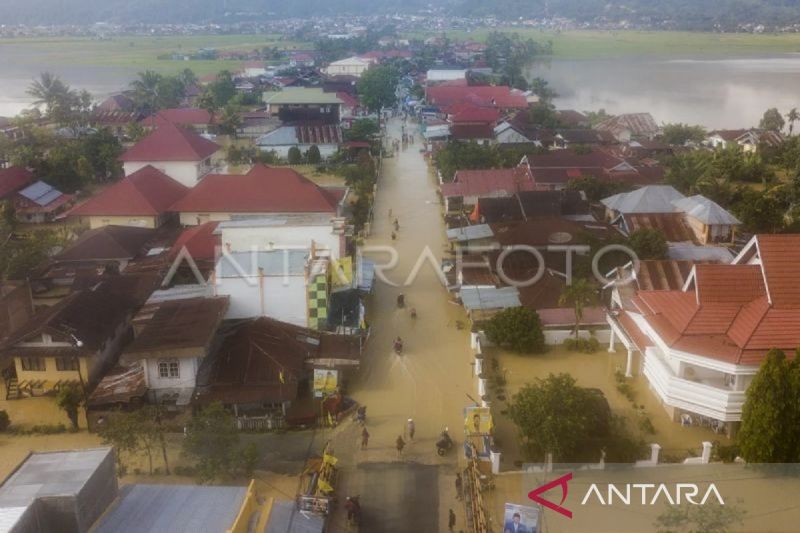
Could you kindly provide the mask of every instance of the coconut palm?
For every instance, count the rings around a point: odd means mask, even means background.
[[[154,112],[157,108],[157,103],[159,95],[159,89],[162,79],[161,74],[150,70],[138,73],[138,79],[132,81],[130,85],[133,92],[133,99],[138,110],[148,114]]]
[[[588,280],[582,278],[572,279],[571,284],[564,287],[559,300],[559,305],[571,305],[574,310],[576,322],[574,332],[577,339],[581,321],[583,316],[583,311],[585,307],[591,304],[596,300],[597,294],[596,290]]]
[[[788,130],[789,136],[792,136],[794,123],[800,119],[800,114],[796,108],[793,108],[787,113],[786,117],[789,125]]]
[[[47,116],[66,99],[69,97],[70,93],[69,87],[57,76],[49,72],[43,72],[38,79],[34,79],[27,90],[27,94],[35,98],[33,105],[38,108],[45,106]]]

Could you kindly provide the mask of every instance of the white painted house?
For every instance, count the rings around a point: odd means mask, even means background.
[[[207,174],[213,169],[212,158],[220,149],[217,144],[185,128],[163,121],[150,133],[129,149],[120,157],[126,177],[149,165],[187,187],[193,187]]]
[[[612,330],[610,349],[614,349],[617,339],[628,349],[626,372],[629,376],[637,371],[645,376],[650,387],[674,420],[686,425],[701,425],[733,434],[738,428],[747,389],[769,350],[776,348],[792,354],[800,342],[800,272],[795,267],[800,260],[800,235],[755,235],[731,264],[695,264],[681,289],[641,290],[617,303],[607,316]]]
[[[378,61],[374,59],[355,56],[332,62],[326,67],[322,69],[323,73],[329,76],[343,76],[343,75],[359,77],[374,64]]]
[[[182,406],[188,405],[195,390],[197,373],[203,360],[208,354],[215,334],[223,319],[228,308],[228,297],[196,297],[185,299],[148,301],[133,320],[134,340],[124,351],[123,360],[129,364],[140,365],[144,374],[144,382],[151,400],[163,403],[167,402]]]

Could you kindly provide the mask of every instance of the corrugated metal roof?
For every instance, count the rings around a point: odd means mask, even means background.
[[[292,126],[282,126],[260,137],[256,141],[257,146],[277,146],[294,145],[298,144],[297,129]]]
[[[297,87],[295,88],[287,88],[279,92],[271,93],[265,93],[264,100],[265,104],[278,105],[287,105],[318,104],[323,105],[342,104],[342,101],[333,93],[324,92],[321,88],[307,88]]]
[[[265,276],[281,276],[285,275],[294,276],[303,275],[309,255],[308,250],[293,250],[284,249],[279,250],[256,252],[234,252],[221,256],[216,266],[216,273],[219,278],[234,278],[250,276],[257,276],[262,269]]]
[[[489,238],[493,237],[494,234],[491,228],[488,224],[476,224],[478,225],[473,225],[450,229],[447,230],[447,238],[451,241],[462,242],[481,239]]]
[[[226,531],[232,526],[244,500],[247,489],[243,487],[174,485],[153,485],[137,484],[123,487],[121,496],[115,504],[102,518],[94,531],[98,533],[136,533],[144,531],[156,532],[203,531]]]
[[[19,194],[24,197],[41,206],[45,206],[60,196],[61,196],[61,192],[60,192],[48,184],[42,181],[38,181],[33,184],[21,190]]]
[[[706,224],[723,225],[737,225],[741,223],[738,219],[715,202],[701,195],[695,195],[693,196],[673,201],[672,204],[678,209],[684,212],[688,215]]]
[[[518,289],[514,287],[503,287],[499,288],[489,287],[473,287],[468,286],[460,288],[460,297],[463,305],[467,311],[480,310],[503,309],[517,307],[521,306]]]
[[[643,187],[627,193],[621,193],[602,199],[601,202],[608,208],[623,214],[632,213],[663,213],[676,211],[672,201],[680,200],[685,198],[682,194],[672,187],[667,185],[653,185]]]
[[[696,245],[689,243],[669,243],[668,248],[668,258],[676,260],[709,261],[724,263],[730,263],[733,257],[728,249],[720,246],[708,246]]]

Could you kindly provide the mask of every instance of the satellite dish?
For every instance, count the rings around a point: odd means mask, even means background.
[[[550,235],[548,239],[550,243],[557,244],[562,244],[570,242],[573,238],[571,234],[566,232],[555,232]]]

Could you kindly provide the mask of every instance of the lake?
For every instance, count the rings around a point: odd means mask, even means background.
[[[778,107],[783,113],[800,104],[800,55],[783,54],[766,57],[726,58],[671,58],[655,57],[575,60],[559,58],[535,64],[531,69],[532,75],[547,79],[560,96],[554,101],[559,108],[572,108],[582,111],[603,109],[612,114],[626,112],[650,112],[658,122],[683,122],[703,125],[709,128],[734,128],[755,126],[767,107]],[[2,43],[0,47],[0,116],[14,115],[31,103],[24,90],[41,71],[49,70],[59,75],[73,87],[86,89],[100,99],[125,87],[140,69],[132,64],[130,68],[92,64],[90,58],[85,58],[84,64],[70,65],[68,61],[60,63],[52,58],[52,48]]]
[[[650,112],[658,122],[680,122],[703,125],[709,128],[736,128],[757,126],[764,111],[770,107],[777,107],[784,114],[792,107],[800,107],[800,55],[788,54],[763,58],[687,59],[678,58],[670,59],[657,58],[581,60],[560,59],[534,65],[532,73],[547,80],[560,96],[554,101],[558,108],[570,108],[582,111],[603,109],[612,114],[627,112]]]

